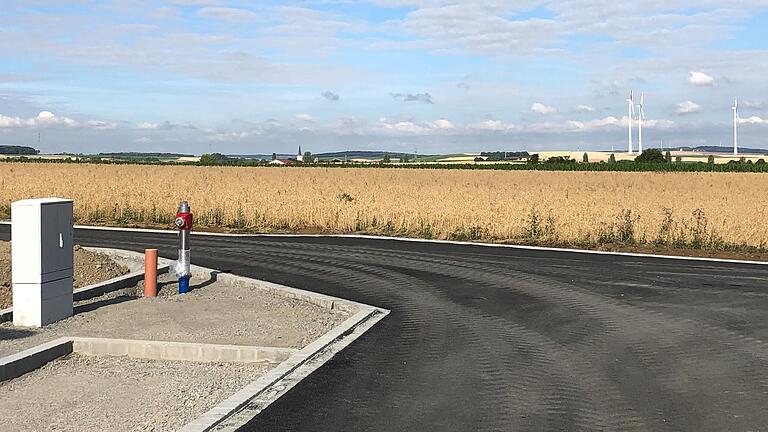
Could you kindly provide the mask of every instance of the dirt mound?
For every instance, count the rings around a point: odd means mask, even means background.
[[[114,262],[106,255],[89,251],[84,249],[78,245],[74,245],[74,288],[79,288],[122,275],[126,274],[130,271],[125,267]],[[0,309],[9,307],[12,303],[11,272],[11,251],[9,242],[0,242]]]

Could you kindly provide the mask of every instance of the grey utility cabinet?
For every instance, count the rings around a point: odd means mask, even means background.
[[[11,208],[12,228],[11,233],[13,301],[14,325],[40,327],[70,316],[73,312],[73,200],[57,198],[20,200],[13,203]]]

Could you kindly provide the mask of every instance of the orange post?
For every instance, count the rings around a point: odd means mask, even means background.
[[[157,297],[157,249],[145,249],[145,267],[144,290],[144,297]]]

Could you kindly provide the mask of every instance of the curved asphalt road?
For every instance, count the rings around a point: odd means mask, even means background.
[[[254,419],[245,430],[354,431],[583,430],[755,431],[768,430],[768,267],[673,260],[364,239],[263,237],[193,237],[193,261],[198,264],[380,306],[392,310],[389,316]],[[162,255],[174,257],[175,235],[77,230],[75,240],[85,245],[117,247],[136,250],[159,245]],[[7,237],[8,227],[0,227],[0,237]]]

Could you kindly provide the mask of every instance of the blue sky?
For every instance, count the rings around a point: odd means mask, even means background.
[[[345,149],[417,150],[427,153],[490,150],[601,149],[626,147],[626,97],[630,90],[645,92],[647,119],[644,129],[646,145],[730,144],[730,107],[735,96],[741,98],[741,146],[768,147],[762,138],[768,128],[768,85],[763,78],[768,62],[768,2],[760,0],[729,2],[719,0],[613,1],[460,0],[280,1],[173,0],[169,1],[109,0],[100,1],[4,0],[0,16],[0,143],[38,146],[47,152],[143,151],[253,153],[289,152],[299,145],[314,152]]]

